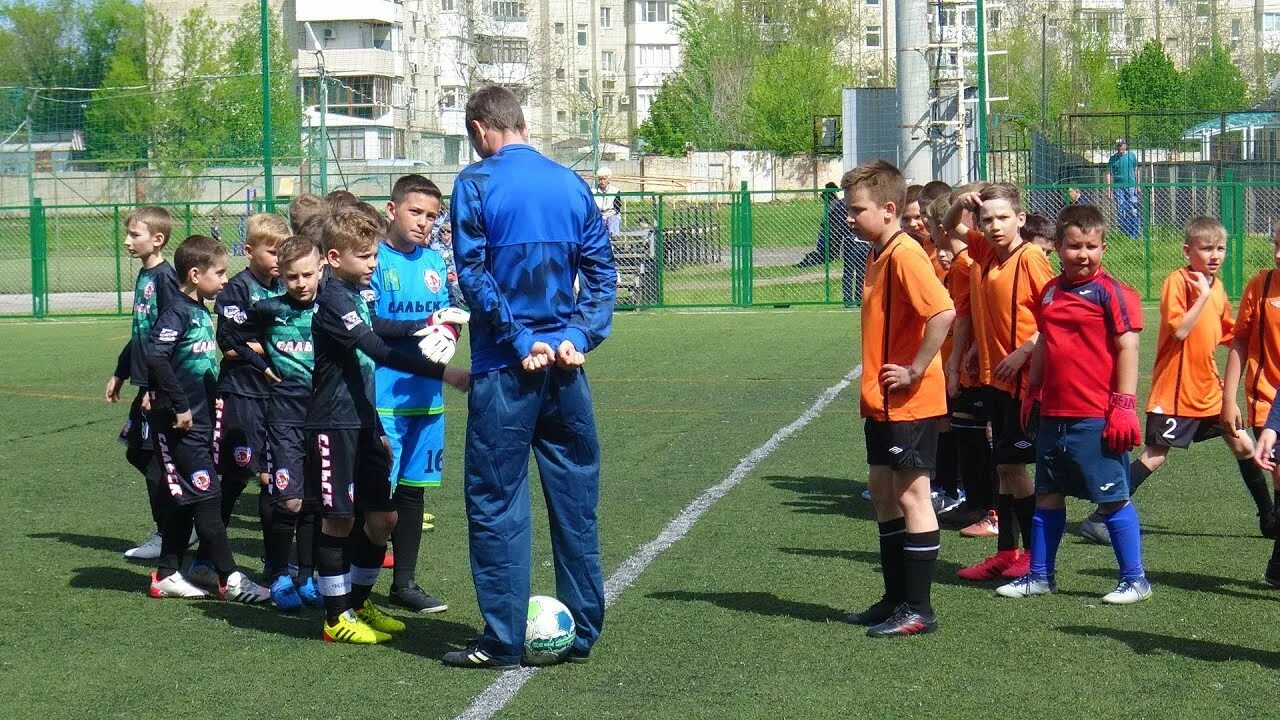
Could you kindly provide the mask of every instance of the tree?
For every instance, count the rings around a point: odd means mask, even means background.
[[[1169,145],[1179,140],[1184,123],[1183,119],[1164,113],[1185,108],[1185,91],[1183,78],[1159,40],[1147,41],[1142,49],[1120,68],[1117,80],[1117,90],[1129,110],[1152,114],[1138,116],[1131,128],[1134,137],[1129,140],[1145,145]]]
[[[137,160],[139,164],[145,163],[153,135],[153,120],[155,108],[155,95],[148,88],[144,70],[127,53],[118,53],[110,59],[110,66],[103,80],[105,88],[93,92],[84,118],[89,140],[88,149],[91,157],[112,160]]]
[[[248,158],[260,155],[264,121],[261,102],[261,62],[260,19],[257,5],[247,5],[227,30],[234,39],[226,48],[221,63],[225,77],[214,83],[211,92],[214,102],[223,110],[218,119],[223,127],[224,145],[216,150],[215,156],[222,158]],[[291,53],[283,35],[279,18],[273,14],[269,19],[268,34],[273,151],[274,157],[299,157],[300,151],[301,103],[295,91]]]
[[[1247,103],[1248,87],[1239,68],[1234,62],[1226,48],[1216,41],[1210,52],[1195,59],[1185,74],[1185,107],[1190,110],[1231,110],[1243,108]]]

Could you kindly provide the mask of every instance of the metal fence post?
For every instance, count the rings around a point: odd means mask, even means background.
[[[44,206],[41,198],[32,198],[29,217],[31,261],[32,314],[38,318],[46,317],[48,310],[48,286],[47,230]]]
[[[1243,232],[1240,207],[1240,186],[1235,181],[1233,169],[1227,168],[1223,170],[1222,181],[1219,185],[1219,216],[1226,231],[1228,240],[1227,263],[1224,274],[1228,295],[1237,299],[1241,293],[1244,269],[1243,264]]]
[[[115,291],[117,302],[117,314],[123,314],[122,285],[122,238],[120,222],[120,205],[113,205],[113,214],[114,232],[112,242],[114,249],[116,282],[115,283]]]
[[[735,305],[741,304],[740,259],[741,255],[739,249],[743,227],[741,205],[743,200],[741,194],[735,193],[731,196],[730,215],[730,274],[731,302]]]
[[[656,304],[660,306],[665,305],[664,281],[665,267],[664,222],[665,195],[657,195],[656,209],[654,247],[654,255],[656,278]]]
[[[754,263],[753,250],[752,201],[747,182],[742,180],[741,188],[743,223],[743,230],[740,237],[742,257],[740,261],[740,266],[743,271],[742,275],[743,283],[741,295],[743,306],[750,306],[753,302],[753,267]]]
[[[830,213],[829,211],[830,205],[834,200],[834,194],[823,190],[819,197],[822,208],[821,230],[823,240],[822,244],[823,250],[824,284],[824,302],[831,303],[831,247],[833,238],[829,220]]]

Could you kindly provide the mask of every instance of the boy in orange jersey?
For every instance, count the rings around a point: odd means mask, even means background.
[[[940,181],[933,181],[926,185],[912,185],[908,187],[906,203],[900,219],[901,228],[924,249],[939,281],[945,276],[946,272],[937,255],[938,247],[935,242],[926,215],[926,209],[936,198],[950,194],[950,186]]]
[[[869,484],[879,526],[884,597],[864,611],[848,615],[851,623],[869,626],[869,637],[904,636],[935,631],[938,623],[930,602],[930,587],[939,547],[939,530],[930,497],[929,474],[935,463],[940,419],[947,414],[944,377],[939,352],[954,316],[953,306],[921,246],[900,229],[900,213],[906,199],[906,184],[900,171],[881,159],[862,164],[841,178],[849,221],[859,236],[873,241],[873,261],[868,270],[862,309],[862,360],[861,405],[869,466]]]
[[[994,460],[1000,485],[997,500],[998,530],[996,554],[956,573],[963,580],[977,581],[1020,577],[1029,572],[1031,531],[1031,519],[1035,509],[1034,486],[1025,466],[1035,461],[1035,447],[1018,420],[1031,352],[1038,338],[1034,310],[1035,298],[1055,274],[1046,256],[1039,248],[1024,241],[1019,232],[1025,221],[1018,188],[1005,184],[989,184],[979,192],[957,197],[944,222],[951,238],[964,238],[980,279],[972,291],[981,298],[972,314],[981,382],[987,387],[987,416],[991,424]],[[975,231],[960,220],[964,210],[976,212],[983,231]],[[1019,550],[1019,529],[1022,542]]]
[[[1130,494],[1164,463],[1171,448],[1187,448],[1193,443],[1221,436],[1237,459],[1242,478],[1258,504],[1259,515],[1264,525],[1272,516],[1271,500],[1262,470],[1252,461],[1253,444],[1243,427],[1225,427],[1220,420],[1223,402],[1222,387],[1214,356],[1217,345],[1230,340],[1233,326],[1231,308],[1224,286],[1215,278],[1225,258],[1227,238],[1224,226],[1214,218],[1196,216],[1187,226],[1183,250],[1189,265],[1167,275],[1161,291],[1161,321],[1150,395],[1148,400],[1144,453],[1130,465]],[[1080,532],[1085,537],[1101,544],[1111,543],[1104,524],[1096,511],[1081,525]]]
[[[1223,382],[1222,422],[1225,427],[1237,430],[1252,426],[1255,436],[1260,436],[1271,411],[1277,389],[1280,385],[1280,223],[1273,233],[1273,258],[1276,268],[1259,271],[1246,285],[1239,306]],[[1270,494],[1265,485],[1261,489],[1249,488],[1258,509],[1262,535],[1274,538],[1280,535]],[[1245,379],[1244,390],[1247,412],[1243,417],[1237,401],[1242,375]],[[1257,456],[1265,451],[1268,458],[1270,448],[1258,448]]]

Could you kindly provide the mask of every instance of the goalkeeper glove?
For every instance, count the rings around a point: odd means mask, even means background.
[[[416,334],[422,337],[418,345],[420,351],[425,358],[434,363],[443,365],[448,363],[455,353],[457,335],[455,330],[447,325],[434,325]]]
[[[1140,443],[1140,432],[1136,409],[1136,396],[1120,393],[1112,393],[1106,413],[1103,437],[1105,447],[1111,452],[1116,453],[1127,452]]]

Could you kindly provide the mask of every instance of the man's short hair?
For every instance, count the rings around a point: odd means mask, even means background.
[[[526,122],[518,99],[512,91],[500,85],[487,85],[472,93],[466,104],[465,113],[465,122],[469,135],[472,131],[472,122],[478,122],[489,130],[521,132],[526,129]]]
[[[911,204],[920,202],[921,196],[924,186],[919,184],[912,184],[907,187],[906,194],[906,198],[904,207]],[[923,210],[923,203],[921,206],[921,210]]]
[[[264,246],[269,248],[278,246],[281,242],[292,234],[289,225],[282,216],[271,213],[256,213],[247,219],[245,227],[245,244],[252,247]]]
[[[1039,213],[1028,213],[1025,222],[1019,232],[1022,239],[1029,242],[1036,237],[1040,237],[1052,241],[1054,237],[1055,230],[1053,221],[1049,219],[1046,215]]]
[[[336,249],[341,252],[349,252],[366,250],[373,247],[384,230],[385,224],[379,221],[380,216],[375,210],[372,214],[356,205],[348,205],[338,208],[325,216],[322,232],[323,247],[326,252]]]
[[[927,207],[934,202],[937,198],[946,197],[951,193],[952,187],[947,183],[940,180],[934,180],[925,184],[921,193],[920,200],[922,209]]]
[[[186,281],[191,270],[195,269],[202,272],[211,267],[217,259],[229,257],[228,250],[218,241],[211,237],[203,235],[192,235],[183,240],[175,252],[174,257],[175,269],[181,281]]]
[[[1107,226],[1106,218],[1096,206],[1087,204],[1071,204],[1063,208],[1057,216],[1055,232],[1055,243],[1062,243],[1067,229],[1074,227],[1086,234],[1099,231],[1105,234]]]
[[[443,196],[438,186],[431,180],[419,174],[410,174],[400,177],[394,184],[390,198],[393,203],[398,204],[402,203],[409,194],[419,193],[442,200]]]
[[[164,208],[153,204],[136,208],[126,216],[125,225],[126,230],[130,224],[137,222],[145,224],[151,235],[162,235],[166,244],[171,235],[173,224],[172,215]]]
[[[311,238],[300,235],[291,235],[277,246],[278,264],[281,270],[299,260],[319,251],[317,245]]]
[[[389,222],[385,213],[366,202],[359,202],[351,207],[368,216],[378,227],[378,236],[381,237],[385,236],[389,228]]]
[[[1006,183],[991,183],[979,191],[980,198],[984,203],[993,200],[1004,200],[1008,202],[1015,213],[1022,212],[1021,197],[1020,191],[1016,186]]]
[[[326,206],[323,199],[311,193],[304,193],[293,198],[289,206],[289,217],[290,225],[294,234],[300,234],[302,228],[307,219],[315,215],[326,211]]]
[[[1197,216],[1189,221],[1185,231],[1185,243],[1189,246],[1199,243],[1208,242],[1217,243],[1226,241],[1227,235],[1225,228],[1221,222],[1215,218],[1204,216]]]
[[[882,208],[893,202],[896,215],[900,216],[906,204],[907,187],[904,176],[893,164],[881,159],[876,159],[864,163],[845,173],[840,182],[841,189],[848,191],[864,190],[872,201]]]

